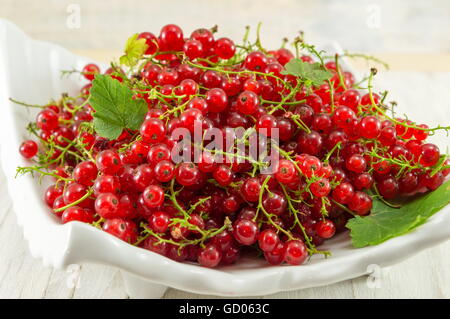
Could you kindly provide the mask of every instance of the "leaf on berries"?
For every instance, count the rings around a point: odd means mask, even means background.
[[[144,38],[138,39],[138,32],[129,38],[126,43],[125,50],[124,49],[125,54],[120,57],[120,63],[127,66],[131,67],[136,65],[141,58],[142,58],[148,47]]]
[[[422,196],[416,198],[398,208],[393,208],[373,197],[373,204],[371,216],[363,217],[357,216],[349,220],[346,226],[351,230],[350,234],[353,246],[358,248],[373,245],[379,244],[387,240],[404,234],[423,224],[431,216],[450,203],[450,181],[449,180],[437,189]]]
[[[90,93],[89,103],[95,111],[93,114],[94,120],[94,130],[101,136],[110,139],[114,139],[118,138],[124,129],[138,130],[144,119],[148,109],[145,101],[141,99],[137,99],[133,98],[133,93],[131,89],[117,80],[105,75],[98,74],[93,81]]]
[[[293,75],[299,77],[306,83],[310,83],[313,85],[320,85],[327,80],[331,78],[332,74],[327,70],[319,63],[311,63],[305,62],[300,59],[292,59],[285,65],[285,69],[281,73],[285,75]]]

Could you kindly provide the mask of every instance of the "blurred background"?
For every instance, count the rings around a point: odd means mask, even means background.
[[[392,70],[379,72],[375,83],[378,90],[389,89],[389,101],[398,101],[398,113],[406,113],[413,120],[433,126],[450,124],[450,1],[446,0],[378,0],[136,0],[0,0],[0,17],[13,22],[33,38],[53,42],[98,61],[106,61],[120,55],[126,40],[131,34],[146,31],[158,34],[161,27],[169,23],[176,23],[184,29],[186,36],[199,27],[219,26],[218,35],[229,37],[237,41],[242,38],[247,24],[255,30],[259,21],[263,23],[261,36],[264,47],[278,49],[284,36],[292,40],[303,30],[308,43],[324,45],[337,42],[350,52],[374,55],[389,63]],[[83,265],[74,271],[43,268],[42,261],[32,258],[18,226],[8,198],[4,197],[0,210],[0,241],[9,243],[0,247],[0,298],[126,298],[121,277],[117,269],[99,265]],[[450,241],[423,252],[383,272],[380,288],[374,289],[368,287],[366,278],[362,277],[329,286],[275,294],[267,297],[281,298],[450,298]],[[200,296],[169,288],[165,298],[196,298]],[[450,145],[448,136],[437,134],[431,138],[444,152]],[[374,64],[358,61],[352,63],[356,70],[366,71]],[[0,193],[6,193],[3,175],[0,171]],[[67,285],[74,280],[79,280],[77,285]]]
[[[169,23],[176,23],[182,27],[187,35],[196,28],[219,25],[219,34],[236,39],[241,39],[246,25],[255,27],[258,22],[263,22],[263,39],[268,47],[279,47],[281,37],[293,38],[301,29],[311,42],[338,41],[346,49],[359,52],[428,53],[450,53],[450,0],[409,0],[405,1],[377,0],[228,0],[221,1],[201,0],[94,0],[0,0],[0,16],[14,22],[26,32],[35,38],[55,42],[69,48],[80,50],[91,49],[118,50],[122,48],[124,42],[131,33],[146,31],[157,33],[162,26]]]

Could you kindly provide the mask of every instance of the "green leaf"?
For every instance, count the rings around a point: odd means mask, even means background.
[[[137,33],[128,38],[126,43],[125,50],[125,54],[120,57],[120,63],[127,66],[131,67],[136,65],[143,56],[148,47],[144,38],[138,39],[138,35]]]
[[[124,129],[127,128],[133,130],[138,130],[144,119],[148,109],[146,102],[141,99],[133,99],[133,93],[131,89],[117,80],[107,75],[98,74],[93,81],[90,93],[89,103],[95,111],[93,115],[94,117],[94,130],[101,136],[110,139],[117,139]]]
[[[358,216],[349,220],[346,226],[351,230],[350,234],[352,239],[352,243],[354,247],[362,247],[370,245],[377,245],[391,238],[399,236],[408,232],[422,224],[430,217],[445,206],[450,203],[450,181],[449,180],[437,189],[422,196],[418,197],[399,208],[392,208],[381,201],[374,198],[371,216],[363,217]]]
[[[305,62],[300,59],[292,59],[285,65],[285,69],[281,73],[285,75],[293,75],[301,78],[305,82],[309,82],[315,85],[320,85],[327,80],[333,75],[327,70],[319,63],[309,63]]]

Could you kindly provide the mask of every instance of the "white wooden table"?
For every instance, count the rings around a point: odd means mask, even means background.
[[[4,181],[4,174],[14,174],[14,172],[4,172],[0,172],[0,298],[126,298],[120,272],[112,267],[97,265],[82,265],[79,272],[61,270],[43,267],[41,261],[31,257],[21,229],[17,224]],[[274,294],[265,297],[272,298],[440,298],[450,298],[450,241],[422,252],[403,262],[383,271],[379,288],[369,288],[366,277],[347,281],[323,287]],[[390,100],[396,100],[399,104],[399,112],[408,114],[411,119],[432,125],[438,123],[449,125],[450,119],[450,72],[445,72],[412,72],[398,71],[380,72],[377,83],[379,88],[388,89],[391,93]],[[189,298],[214,297],[197,295],[169,288],[163,298]],[[442,134],[432,138],[443,150],[450,145],[449,138]]]

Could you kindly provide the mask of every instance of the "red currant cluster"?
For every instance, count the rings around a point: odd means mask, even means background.
[[[353,75],[339,68],[339,59],[325,63],[317,51],[299,41],[295,42],[296,55],[286,48],[268,52],[261,47],[259,39],[254,44],[246,40],[238,47],[228,38],[214,39],[214,30],[198,29],[186,39],[178,25],[163,26],[158,38],[150,32],[139,33],[138,39],[145,39],[147,47],[140,64],[126,73],[121,66],[114,65],[104,73],[126,85],[148,103],[148,112],[138,132],[126,128],[116,140],[109,140],[96,133],[93,123],[93,109],[89,103],[91,83],[82,88],[79,96],[71,97],[64,95],[60,101],[44,106],[28,129],[38,137],[41,147],[29,139],[22,144],[19,152],[26,158],[33,158],[38,154],[37,165],[18,169],[22,172],[34,172],[54,177],[57,182],[45,191],[45,201],[62,222],[79,221],[91,224],[127,242],[180,261],[196,261],[203,266],[212,267],[234,263],[241,253],[252,249],[260,251],[268,263],[275,265],[285,262],[294,265],[302,264],[308,256],[321,251],[315,248],[343,229],[348,219],[356,215],[367,215],[371,212],[373,195],[385,201],[424,189],[436,190],[449,172],[449,164],[436,145],[425,142],[427,135],[435,130],[409,121],[388,116],[383,96],[372,92],[369,78],[369,92],[356,89]],[[203,132],[211,128],[235,128],[254,129],[257,133],[277,128],[279,133],[278,161],[272,174],[264,174],[259,171],[265,162],[248,158],[240,162],[234,160],[227,149],[202,153],[198,161],[175,163],[170,154],[179,141],[170,135],[177,128],[195,129],[195,123],[200,123]],[[322,69],[330,73],[330,78],[319,85],[311,85],[307,79],[284,73],[285,65],[295,59],[312,64],[317,60]],[[80,73],[91,82],[100,71],[98,66],[88,63]],[[309,55],[300,55],[300,49],[307,49]],[[218,154],[226,158],[223,162],[216,160]]]

